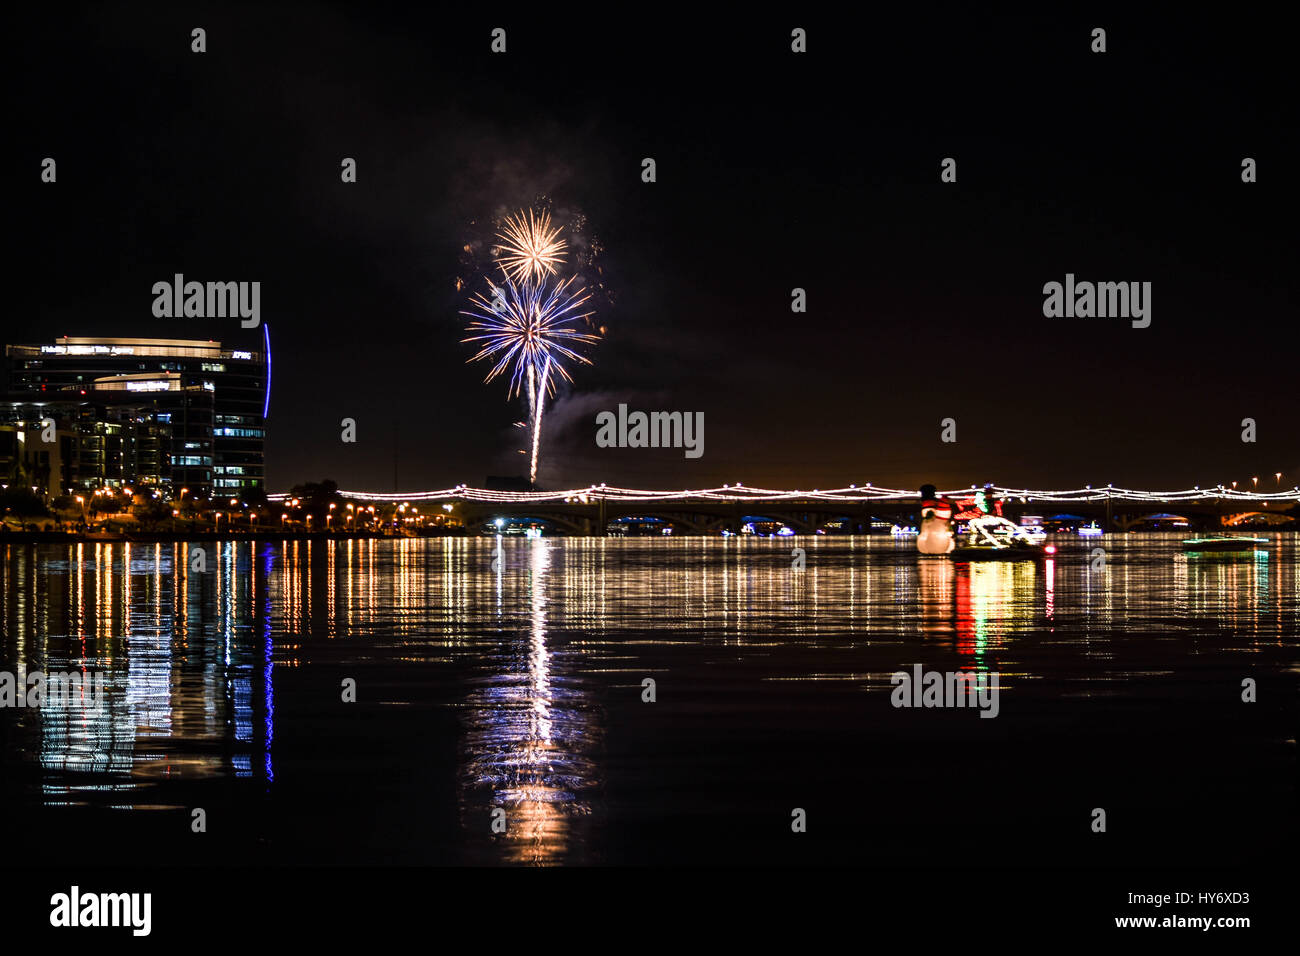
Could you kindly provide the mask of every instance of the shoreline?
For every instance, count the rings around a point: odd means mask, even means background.
[[[179,543],[197,541],[242,541],[288,539],[334,540],[349,539],[363,540],[438,537],[456,537],[461,535],[441,534],[388,534],[380,532],[300,531],[280,531],[267,528],[250,531],[199,531],[188,532],[166,531],[161,532],[97,533],[50,531],[27,532],[0,531],[0,543],[58,543],[71,544],[94,543]]]
[[[493,538],[493,534],[477,534],[466,531],[427,533],[393,533],[358,531],[291,531],[268,529],[225,531],[92,533],[52,531],[0,531],[0,544],[65,544],[132,543],[141,544],[275,540],[391,540],[437,538]],[[1299,528],[1269,528],[1246,531],[1233,529],[1220,532],[1231,535],[1256,534],[1298,534]],[[1192,529],[1152,531],[1116,531],[1107,533],[1107,537],[1154,534],[1198,534]],[[658,539],[659,535],[583,535],[559,534],[547,536],[551,538],[576,538],[589,537]],[[890,539],[889,533],[874,533],[855,536]],[[718,537],[706,534],[679,534],[674,538]],[[1059,534],[1071,540],[1079,537],[1070,532],[1050,532],[1049,537]],[[769,535],[737,535],[745,538],[768,539]],[[785,540],[812,537],[806,534],[788,536]],[[834,534],[827,537],[851,537],[856,535]],[[1095,541],[1099,538],[1078,538],[1085,541]]]

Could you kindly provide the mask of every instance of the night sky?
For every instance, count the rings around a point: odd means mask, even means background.
[[[269,490],[327,477],[352,490],[393,491],[395,433],[400,490],[428,489],[526,471],[522,405],[468,360],[456,266],[468,225],[545,197],[588,216],[615,298],[597,317],[608,333],[544,419],[541,484],[683,488],[734,482],[771,487],[985,483],[1055,489],[1102,483],[1157,489],[1261,479],[1261,488],[1300,483],[1295,206],[1282,192],[1297,170],[1293,58],[1287,32],[1246,15],[1143,21],[1097,9],[1051,22],[922,11],[912,20],[734,12],[721,19],[649,6],[553,7],[545,19],[470,4],[461,11],[287,6],[236,10],[180,5],[18,12],[10,29],[7,176],[13,198],[6,342],[46,342],[61,334],[208,338],[259,345],[232,320],[154,319],[151,286],[160,279],[259,280],[276,362],[266,454]],[[597,449],[594,414],[622,402],[639,409],[705,412],[705,455],[688,461],[679,450]],[[1042,286],[1070,272],[1080,280],[1152,282],[1152,326],[1136,330],[1123,318],[1044,318]],[[789,52],[794,26],[808,29],[808,54]],[[1107,28],[1108,53],[1089,52],[1093,26]],[[491,28],[507,29],[508,53],[489,52]],[[807,289],[808,314],[791,314],[791,288]],[[358,160],[358,183],[339,182],[342,158]],[[58,160],[58,183],[39,182],[43,157]],[[957,159],[958,183],[940,183],[940,160]],[[206,28],[208,53],[190,52],[190,30]],[[341,418],[357,420],[358,443],[340,442]],[[1256,158],[1259,182],[1242,184],[1241,159]],[[942,418],[956,418],[958,442],[940,443]],[[641,182],[641,158],[656,158],[658,182]],[[1241,442],[1242,418],[1258,421],[1258,443]]]

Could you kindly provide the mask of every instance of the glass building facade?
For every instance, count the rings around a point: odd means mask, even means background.
[[[159,421],[170,429],[169,466],[174,487],[186,486],[195,497],[230,497],[265,487],[263,454],[269,383],[267,351],[232,349],[210,340],[62,337],[47,345],[6,345],[7,388],[11,399],[33,400],[104,396],[122,392],[154,404]]]

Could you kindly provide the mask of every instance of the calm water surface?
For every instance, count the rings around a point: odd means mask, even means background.
[[[0,670],[104,672],[102,711],[13,708],[0,711],[0,794],[17,840],[34,846],[54,832],[94,832],[111,862],[691,863],[1002,864],[1255,863],[1294,843],[1298,603],[1296,535],[1275,535],[1257,556],[1185,557],[1174,534],[1111,537],[1104,570],[1089,563],[1096,542],[1061,538],[1053,561],[964,565],[918,558],[911,542],[886,538],[263,541],[208,545],[206,573],[191,572],[188,545],[6,545],[0,570]],[[1000,716],[988,721],[973,710],[893,709],[889,675],[918,663],[931,670],[988,670],[1000,674]],[[1105,807],[1110,827],[1103,842],[1088,829],[1092,808]],[[205,808],[208,833],[190,834],[190,810]],[[1241,703],[1242,679],[1257,681],[1259,703]],[[792,809],[807,811],[808,832],[791,833]],[[505,809],[506,833],[493,833],[493,808]],[[806,569],[791,569],[794,547],[806,549]],[[655,702],[642,701],[645,679],[655,681]],[[355,681],[355,702],[343,701],[345,682]]]

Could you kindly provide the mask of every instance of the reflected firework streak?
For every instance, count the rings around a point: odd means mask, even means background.
[[[591,808],[581,796],[595,787],[596,769],[589,756],[598,733],[579,694],[555,668],[556,655],[547,643],[547,587],[553,546],[540,540],[529,542],[525,583],[529,590],[529,627],[526,639],[509,658],[508,672],[492,677],[490,686],[476,693],[466,744],[465,793],[463,808],[467,825],[485,825],[484,803],[506,809],[508,826],[503,836],[506,862],[541,864],[558,863],[582,841],[573,831],[574,820],[588,816]],[[506,572],[501,561],[495,565],[499,583]]]

